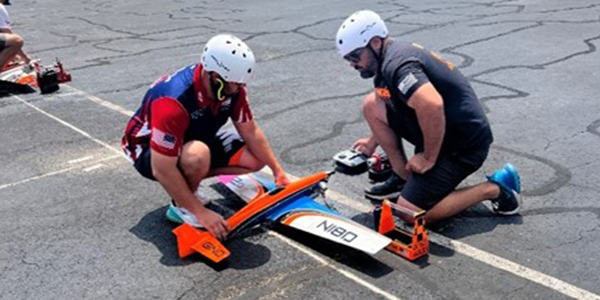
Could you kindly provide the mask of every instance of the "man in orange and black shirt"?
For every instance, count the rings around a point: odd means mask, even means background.
[[[375,91],[366,97],[363,106],[364,113],[373,134],[369,138],[356,140],[354,148],[370,156],[380,144],[390,160],[395,174],[386,182],[365,191],[368,198],[380,200],[389,198],[412,210],[427,210],[426,218],[429,222],[447,218],[483,200],[491,199],[494,211],[499,214],[509,215],[518,213],[520,206],[516,195],[520,192],[520,181],[516,169],[510,164],[489,177],[487,182],[463,189],[455,190],[459,183],[481,167],[487,157],[493,138],[490,125],[474,91],[468,81],[452,63],[418,45],[394,40],[388,37],[388,30],[380,16],[369,10],[357,12],[347,18],[337,33],[336,44],[338,51],[363,78],[374,78]],[[400,139],[404,139],[415,146],[415,154],[408,160]]]

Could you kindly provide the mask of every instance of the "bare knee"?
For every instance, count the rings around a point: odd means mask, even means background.
[[[193,176],[206,176],[210,169],[210,150],[206,144],[202,142],[198,141],[193,141],[186,143],[183,147],[179,161],[179,166],[183,172],[186,177]]]
[[[6,42],[7,46],[17,48],[19,49],[23,47],[24,43],[24,41],[22,37],[18,35],[14,34],[8,34],[6,38]]]
[[[372,123],[374,122],[387,124],[387,120],[386,107],[384,102],[376,96],[374,92],[367,95],[363,100],[363,104],[362,109],[363,109],[363,113],[368,122]]]
[[[260,170],[264,168],[266,165],[266,164],[256,159],[256,161],[249,165],[251,166],[247,167],[252,171],[250,172],[255,172]]]
[[[374,92],[367,94],[363,100],[363,104],[362,108],[363,110],[363,114],[367,117],[375,116],[377,107],[376,98],[376,96]]]
[[[252,153],[247,149],[245,149],[241,159],[240,160],[240,166],[249,169],[251,173],[252,172],[258,171],[265,167],[265,163],[261,161]]]

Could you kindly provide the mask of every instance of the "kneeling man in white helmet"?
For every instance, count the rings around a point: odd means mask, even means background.
[[[374,91],[363,100],[363,112],[372,132],[371,136],[355,141],[353,148],[371,157],[379,144],[390,160],[394,173],[386,182],[365,190],[366,197],[375,200],[390,199],[400,205],[412,210],[426,210],[426,221],[430,223],[453,216],[471,206],[488,199],[492,202],[493,212],[503,215],[513,215],[519,213],[520,205],[518,195],[521,191],[519,175],[515,167],[509,163],[489,177],[487,181],[473,186],[456,189],[463,180],[480,168],[486,159],[493,140],[491,127],[480,103],[468,80],[453,63],[417,44],[392,39],[383,20],[373,11],[363,10],[353,14],[344,21],[337,32],[336,43],[338,53],[364,78],[374,78]],[[416,153],[408,160],[403,148],[402,139],[414,145]]]
[[[246,85],[254,72],[255,60],[253,53],[244,42],[232,35],[217,35],[209,40],[204,49],[200,63],[185,67],[173,74],[158,79],[147,92],[140,107],[127,125],[121,145],[128,158],[142,176],[160,183],[173,200],[167,211],[167,219],[179,223],[187,223],[196,227],[203,227],[220,239],[224,239],[229,229],[223,217],[204,206],[209,202],[200,190],[200,183],[205,178],[222,174],[242,174],[259,170],[266,165],[272,170],[277,185],[283,186],[289,184],[289,180],[273,153],[266,137],[253,118],[248,101]],[[230,118],[235,129],[226,130],[221,128]]]

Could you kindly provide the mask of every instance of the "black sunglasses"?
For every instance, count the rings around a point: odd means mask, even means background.
[[[362,53],[365,49],[365,47],[361,47],[363,48],[358,48],[349,53],[343,57],[346,60],[353,63],[357,63],[359,62],[361,58],[360,57]]]

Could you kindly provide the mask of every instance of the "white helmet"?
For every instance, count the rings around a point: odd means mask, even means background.
[[[343,22],[336,35],[336,44],[338,52],[341,56],[344,56],[356,49],[365,47],[373,37],[378,36],[382,38],[386,38],[388,34],[387,28],[384,22],[378,14],[369,10],[362,10],[351,15]]]
[[[223,34],[215,36],[208,41],[204,49],[201,61],[203,68],[207,71],[217,72],[226,82],[243,83],[247,83],[251,77],[255,63],[255,59],[253,54],[249,47],[242,41],[233,35]]]

